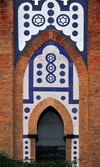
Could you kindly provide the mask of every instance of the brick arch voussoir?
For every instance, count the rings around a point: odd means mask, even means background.
[[[77,66],[77,62],[78,64],[80,61],[80,65],[85,67],[83,68],[86,69],[86,67],[82,57],[78,50],[69,39],[57,31],[55,30],[48,30],[46,31],[45,31],[40,34],[26,46],[21,55],[16,66],[17,70],[18,68],[18,73],[23,74],[25,70],[27,65],[31,58],[38,49],[44,44],[50,40],[54,41],[56,43],[62,47],[68,54],[72,60],[75,65]]]
[[[70,115],[68,111],[65,106],[58,101],[58,100],[52,98],[48,98],[42,101],[38,104],[36,106],[33,110],[30,117],[29,124],[29,134],[37,134],[37,129],[38,121],[40,116],[44,110],[45,109],[49,106],[51,106],[55,109],[56,109],[60,116],[61,116],[64,126],[64,135],[71,134],[73,134],[73,129],[72,120]]]

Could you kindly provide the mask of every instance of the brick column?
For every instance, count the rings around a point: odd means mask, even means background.
[[[36,134],[30,134],[32,135],[28,135],[31,140],[31,157],[32,161],[35,161],[36,159],[36,142],[38,138],[38,135]]]
[[[64,138],[66,142],[66,147],[65,145],[66,152],[66,154],[65,157],[66,155],[65,159],[67,160],[71,160],[71,143],[73,136],[73,134],[66,134],[68,135],[64,136]]]

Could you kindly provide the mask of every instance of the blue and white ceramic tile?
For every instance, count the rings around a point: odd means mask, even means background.
[[[30,41],[31,40],[35,38],[38,34],[48,29],[54,29],[58,31],[70,39],[79,50],[85,62],[87,61],[87,0],[81,0],[83,1],[77,0],[33,0],[35,1],[29,0],[25,0],[19,1],[21,0],[15,0],[15,62],[17,62],[19,55],[20,57],[21,52]]]
[[[52,41],[49,41],[36,52],[31,59],[26,69],[23,81],[23,130],[24,134],[23,134],[25,138],[28,137],[28,126],[30,115],[37,104],[41,102],[43,100],[49,97],[57,100],[65,106],[69,113],[71,117],[73,124],[73,133],[77,142],[80,140],[77,140],[79,137],[79,80],[76,68],[72,61],[66,52],[58,45]],[[73,144],[71,149],[72,159],[73,159],[75,151],[77,151],[77,158],[78,156],[79,151],[78,146],[78,142],[77,144],[77,148],[74,152],[74,149]],[[24,157],[25,159],[25,155],[24,153]]]

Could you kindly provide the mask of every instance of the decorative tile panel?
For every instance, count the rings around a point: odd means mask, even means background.
[[[73,132],[75,140],[74,139],[71,141],[77,141],[77,146],[75,147],[72,143],[71,154],[72,159],[75,159],[75,157],[79,158],[79,150],[78,146],[79,136],[79,80],[76,68],[72,61],[66,52],[58,45],[54,42],[53,41],[49,41],[38,50],[33,56],[27,66],[24,77],[23,84],[23,92],[24,90],[23,97],[23,139],[27,138],[28,140],[28,129],[29,119],[32,112],[36,105],[38,104],[47,98],[51,98],[55,99],[64,105],[68,111],[71,117],[73,124]],[[23,156],[26,157],[26,155],[24,152]],[[25,146],[24,142],[23,143]],[[78,167],[78,163],[77,166]]]
[[[39,34],[44,31],[48,29],[53,29],[60,32],[61,33],[71,40],[74,45],[78,48],[85,62],[87,62],[87,0],[81,0],[83,1],[77,0],[72,0],[74,1],[68,0],[40,0],[26,0],[18,1],[20,0],[15,0],[15,63],[17,62],[18,58],[23,50],[27,44]]]

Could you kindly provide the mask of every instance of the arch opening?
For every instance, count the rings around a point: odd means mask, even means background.
[[[64,126],[61,118],[56,109],[55,109],[51,106],[50,106],[46,108],[40,116],[38,122],[38,141],[36,145],[36,159],[39,160],[55,160],[60,159],[65,160],[65,147],[64,134]]]
[[[42,119],[46,117],[43,116],[46,116],[47,117],[46,120],[50,119],[48,117],[49,113],[48,115],[48,111],[51,110],[54,116],[57,117],[58,123],[60,122],[61,132],[61,133],[59,132],[57,137],[58,137],[57,139],[60,144],[58,145],[60,148],[61,146],[63,150],[58,149],[60,151],[58,152],[63,152],[62,155],[64,156],[59,155],[58,157],[54,156],[49,159],[48,157],[45,157],[44,161],[45,160],[52,160],[61,159],[66,160],[64,159],[71,160],[71,143],[72,139],[66,136],[74,134],[73,133],[73,128],[72,121],[70,115],[67,110],[65,106],[55,99],[51,98],[47,98],[39,103],[34,109],[31,114],[29,124],[29,132],[31,148],[31,158],[37,160],[43,160],[43,157],[42,159],[38,159],[36,153],[37,155],[37,146],[38,148],[41,144],[41,141],[39,144],[38,140],[39,142],[39,124]],[[55,146],[53,143],[53,147],[49,145],[51,148],[56,148],[56,152],[57,152],[57,143]],[[44,137],[42,133],[43,131],[41,133],[43,137]],[[45,137],[44,139],[44,144],[45,142]],[[55,118],[53,121],[55,122]],[[45,146],[47,145],[43,145],[43,147]],[[54,151],[52,151],[53,153],[54,155]],[[48,133],[45,134],[48,135]],[[60,138],[60,143],[59,141]],[[42,152],[41,154],[43,154]],[[51,117],[52,119],[52,116]],[[52,121],[51,122],[52,124]],[[44,124],[45,126],[45,123]],[[56,135],[56,132],[55,133]]]

